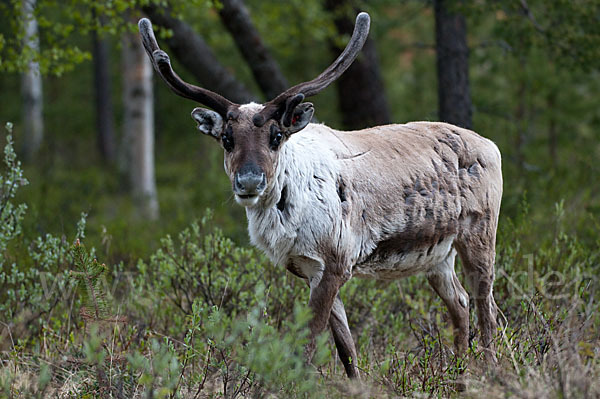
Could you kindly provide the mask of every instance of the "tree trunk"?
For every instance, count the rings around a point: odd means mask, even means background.
[[[147,219],[157,220],[159,212],[154,171],[154,112],[152,78],[152,66],[141,44],[138,34],[127,33],[124,37],[122,54],[123,66],[124,142],[127,158],[127,166],[129,173],[132,194],[141,216]]]
[[[438,87],[439,119],[446,122],[470,129],[472,125],[472,107],[470,95],[468,70],[468,50],[466,34],[466,25],[464,17],[457,13],[449,11],[448,6],[452,4],[452,0],[434,0],[435,17]]]
[[[25,160],[31,160],[37,153],[42,143],[44,126],[43,119],[43,103],[42,80],[38,61],[29,60],[22,77],[23,119],[24,134],[23,153]],[[27,48],[32,57],[39,52],[38,24],[34,12],[36,5],[36,0],[22,0],[22,12],[24,20],[24,47]]]
[[[112,161],[114,158],[114,152],[115,148],[114,141],[114,124],[113,107],[111,95],[111,85],[109,63],[109,44],[107,39],[99,37],[96,31],[92,31],[93,49],[94,83],[96,116],[96,129],[98,150],[105,161]]]
[[[242,0],[221,0],[222,7],[219,11],[222,21],[232,36],[237,46],[250,68],[257,83],[265,95],[267,100],[271,100],[288,88],[286,79],[280,69],[278,64],[273,58],[264,44],[260,35],[253,24],[248,10]]]
[[[551,90],[546,99],[547,106],[546,109],[550,110],[548,131],[549,136],[548,143],[549,156],[553,170],[557,168],[558,162],[557,152],[558,142],[558,126],[557,120],[556,113],[552,111],[556,106],[557,94],[557,90]]]
[[[166,8],[158,7],[150,5],[142,8],[154,24],[170,29],[174,35],[165,40],[173,55],[198,81],[201,86],[217,93],[234,102],[245,103],[257,100],[255,96],[240,82],[218,61],[210,48],[202,38],[186,23],[171,16]]]
[[[376,52],[375,44],[372,39],[367,39],[361,54],[338,80],[336,84],[343,127],[347,129],[359,129],[377,125],[390,123],[390,115]],[[355,11],[352,7],[353,17],[343,11],[351,8],[351,2],[347,0],[325,0],[325,8],[334,15],[334,22],[339,34],[351,36],[354,26]],[[336,58],[344,49],[332,44],[332,51]]]

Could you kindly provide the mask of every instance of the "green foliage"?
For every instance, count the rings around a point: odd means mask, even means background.
[[[101,285],[103,283],[102,279],[106,278],[107,270],[106,265],[98,263],[96,259],[89,259],[92,258],[78,238],[71,250],[71,256],[77,270],[71,271],[71,275],[78,281],[81,295],[84,299],[84,303],[88,306],[85,310],[82,307],[82,311],[97,319],[106,317],[108,312],[105,295]]]
[[[549,2],[538,0],[508,2],[492,0],[492,1],[473,2],[462,8],[478,16],[493,13],[496,20],[494,32],[497,37],[505,40],[516,53],[523,55],[532,47],[543,48],[551,60],[566,68],[581,68],[585,70],[598,70],[600,66],[600,28],[598,24],[598,15],[600,11],[600,4],[594,0],[571,1],[563,0]]]
[[[21,233],[21,222],[27,208],[25,204],[13,204],[13,200],[19,188],[29,183],[24,177],[20,161],[17,160],[13,145],[12,136],[13,123],[7,122],[6,129],[8,133],[6,137],[6,144],[4,148],[4,162],[6,170],[5,173],[0,174],[0,268],[3,268],[5,264],[5,253],[8,243]]]
[[[64,267],[71,261],[69,245],[64,238],[58,238],[48,234],[44,237],[36,237],[25,247],[14,239],[22,234],[22,224],[27,208],[25,204],[12,204],[18,189],[28,183],[13,148],[11,132],[13,124],[7,123],[8,134],[4,154],[5,172],[0,175],[0,319],[25,321],[27,325],[33,329],[40,328],[39,316],[46,313],[50,314],[61,299],[71,296],[68,278],[68,270]],[[85,226],[85,216],[84,214],[78,224],[77,238],[82,237]],[[28,240],[21,237],[22,241]]]
[[[81,49],[78,45],[68,41],[75,31],[89,31],[88,26],[96,18],[91,18],[91,9],[88,4],[88,15],[82,11],[82,6],[85,1],[72,1],[66,4],[52,0],[35,1],[34,16],[43,35],[41,39],[37,38],[42,44],[39,51],[23,45],[25,36],[24,25],[26,21],[25,13],[21,1],[3,2],[0,6],[0,16],[9,30],[1,32],[0,47],[0,71],[7,72],[17,72],[25,70],[28,64],[33,61],[38,63],[42,74],[51,73],[57,75],[61,75],[83,61],[90,59],[90,53]]]
[[[4,22],[5,29],[0,30],[0,72],[20,72],[25,70],[30,62],[37,62],[42,75],[50,74],[60,76],[74,69],[78,64],[91,59],[91,52],[83,47],[80,39],[95,31],[99,36],[117,35],[127,31],[135,31],[137,21],[127,17],[131,15],[139,16],[138,8],[151,3],[162,4],[162,0],[113,0],[109,1],[79,0],[58,1],[54,0],[35,0],[34,5],[34,17],[37,21],[39,33],[37,38],[41,43],[39,51],[23,45],[25,36],[24,27],[26,16],[20,0],[13,0],[0,3],[0,21]]]
[[[148,270],[151,277],[152,285],[162,291],[171,293],[168,298],[185,313],[189,313],[194,298],[202,298],[206,306],[216,306],[225,308],[229,312],[235,312],[236,308],[243,307],[253,301],[252,289],[263,277],[266,272],[264,269],[266,261],[260,258],[254,250],[238,247],[217,228],[210,230],[210,222],[212,218],[212,213],[209,209],[199,223],[193,223],[179,234],[177,247],[172,238],[168,236],[161,240],[161,247],[150,259],[149,264],[141,263],[137,267],[142,271]]]

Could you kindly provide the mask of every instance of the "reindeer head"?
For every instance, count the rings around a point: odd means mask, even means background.
[[[225,152],[225,169],[231,181],[236,200],[242,206],[252,206],[258,203],[260,198],[273,181],[279,162],[280,150],[290,136],[306,127],[312,118],[314,111],[313,104],[302,102],[305,98],[319,93],[339,77],[357,57],[367,37],[370,23],[369,15],[363,12],[357,16],[355,28],[351,39],[341,55],[323,72],[313,80],[295,85],[263,105],[253,103],[241,105],[236,104],[213,92],[184,82],[172,69],[169,56],[159,48],[150,21],[144,18],[139,21],[139,28],[144,46],[156,70],[166,83],[176,94],[196,101],[210,108],[195,108],[192,112],[192,118],[197,122],[199,130],[220,142]]]

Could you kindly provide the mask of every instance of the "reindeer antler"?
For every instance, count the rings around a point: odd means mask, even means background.
[[[160,49],[156,40],[150,20],[146,18],[141,18],[138,25],[144,47],[155,69],[158,73],[171,89],[174,92],[178,95],[198,102],[211,108],[223,116],[225,116],[230,107],[237,105],[216,93],[188,83],[182,80],[174,71],[171,66],[170,59],[166,52]]]
[[[306,97],[315,95],[324,89],[341,76],[357,57],[367,38],[370,26],[370,16],[365,12],[360,12],[357,17],[352,37],[344,50],[341,54],[329,67],[313,80],[295,85],[279,95],[276,98],[265,104],[265,108],[254,116],[253,123],[260,128],[268,119],[283,117],[284,123],[290,120],[295,107]]]

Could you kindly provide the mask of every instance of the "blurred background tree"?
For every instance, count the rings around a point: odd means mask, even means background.
[[[22,78],[23,118],[22,117],[24,134],[23,153],[25,159],[31,160],[38,151],[43,139],[43,102],[42,79],[39,62],[34,59],[33,55],[40,52],[39,39],[37,18],[34,13],[36,2],[35,0],[22,0],[23,37],[22,54],[31,54],[31,58],[27,60],[22,73]]]
[[[134,202],[144,218],[154,221],[158,218],[159,214],[154,168],[154,105],[152,76],[153,72],[152,65],[139,41],[137,34],[129,32],[123,35],[122,50],[123,88],[123,145],[124,161],[122,167],[124,172],[129,174],[129,181]]]
[[[195,104],[172,95],[161,81],[143,82],[143,63],[130,60],[128,48],[137,44],[136,26],[129,17],[147,15],[159,30],[159,41],[172,56],[175,70],[184,78],[239,102],[265,101],[292,84],[314,77],[338,55],[349,36],[357,9],[372,13],[371,35],[362,54],[340,81],[314,99],[317,119],[337,128],[357,129],[382,123],[440,119],[469,127],[498,143],[503,154],[506,183],[502,217],[517,217],[526,197],[542,238],[550,223],[546,217],[563,198],[574,229],[593,242],[597,229],[600,206],[599,169],[600,75],[600,6],[595,0],[545,2],[540,0],[493,1],[423,0],[300,0],[280,1],[205,0],[185,1],[123,0],[107,1],[5,0],[0,2],[0,123],[23,120],[15,125],[15,140],[29,160],[24,169],[32,184],[22,191],[23,200],[31,207],[24,227],[38,233],[67,230],[82,210],[88,212],[89,245],[106,245],[105,229],[112,234],[110,262],[144,256],[156,248],[158,236],[179,231],[190,219],[198,218],[206,207],[214,208],[216,222],[238,241],[246,242],[244,211],[233,203],[228,181],[222,171],[222,151],[196,132],[189,113]],[[39,90],[24,84],[30,70],[38,68]],[[43,99],[32,109],[32,93],[43,93]],[[30,133],[41,122],[44,133]],[[39,36],[31,27],[37,21]]]
[[[115,156],[114,127],[113,102],[111,95],[112,86],[110,72],[110,55],[109,40],[96,30],[91,31],[94,82],[96,125],[97,143],[99,152],[104,160],[108,162],[112,161]]]

